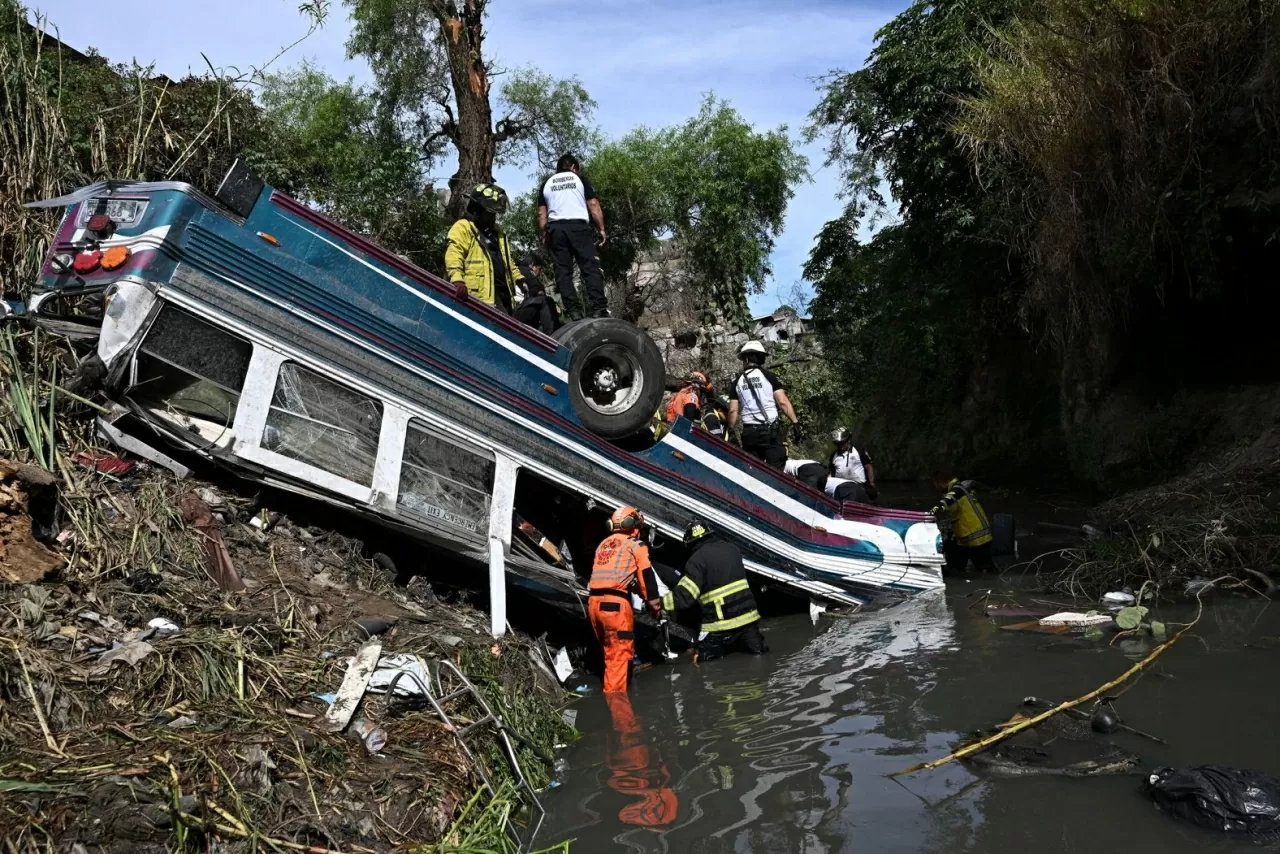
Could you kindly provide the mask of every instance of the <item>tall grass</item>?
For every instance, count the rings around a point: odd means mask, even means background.
[[[47,22],[40,18],[33,29],[24,25],[25,13],[10,0],[0,0],[0,125],[0,284],[9,293],[25,296],[36,279],[51,242],[61,212],[23,207],[29,201],[51,198],[97,179],[182,180],[207,189],[221,177],[237,155],[262,135],[261,113],[247,88],[254,72],[227,75],[210,65],[206,74],[173,82],[145,66],[113,66],[101,57],[70,56],[62,50],[60,43],[43,35]]]

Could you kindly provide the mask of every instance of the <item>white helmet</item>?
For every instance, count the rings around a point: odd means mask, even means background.
[[[751,340],[742,345],[738,353],[740,357],[750,354],[766,355],[766,350],[763,344],[759,341],[755,340]]]
[[[849,431],[845,428],[837,428],[830,433],[830,437],[833,443],[840,444],[844,442],[850,438]]]

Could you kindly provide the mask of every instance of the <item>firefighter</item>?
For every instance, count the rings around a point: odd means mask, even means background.
[[[935,491],[946,492],[931,511],[937,520],[943,536],[943,548],[948,574],[963,574],[971,559],[978,571],[991,571],[995,569],[991,555],[992,527],[986,512],[976,495],[977,483],[972,480],[960,481],[943,472],[936,472],[933,477]]]
[[[586,315],[573,281],[573,268],[576,261],[590,305],[590,316],[597,318],[609,317],[608,304],[598,251],[607,241],[603,211],[594,189],[580,171],[580,163],[574,155],[566,153],[558,159],[556,172],[544,184],[541,191],[538,213],[538,226],[541,240],[553,259],[556,287],[560,292],[565,311],[570,321],[581,319]]]
[[[603,649],[605,666],[604,692],[625,691],[635,651],[634,618],[631,599],[631,592],[637,592],[643,601],[661,603],[657,596],[657,582],[649,559],[648,546],[641,538],[645,525],[643,514],[634,507],[622,506],[610,516],[609,526],[611,533],[600,544],[596,551],[590,582],[589,618],[596,635]]]
[[[746,575],[741,552],[735,545],[715,536],[705,523],[695,520],[685,529],[683,543],[692,550],[679,581],[661,600],[650,601],[650,606],[673,612],[698,603],[701,607],[703,636],[696,644],[695,661],[709,661],[738,649],[756,655],[769,651],[759,627],[760,618]]]
[[[503,189],[488,182],[474,187],[468,195],[465,213],[449,230],[445,255],[445,266],[449,280],[456,285],[463,285],[473,298],[494,306],[510,316],[514,311],[516,287],[523,283],[523,276],[514,260],[506,237],[497,224],[497,217],[506,211],[507,195]]]
[[[787,460],[780,415],[785,415],[792,425],[799,422],[781,381],[775,374],[763,368],[766,352],[762,342],[749,340],[738,350],[744,369],[734,383],[734,397],[730,400],[729,427],[731,431],[740,421],[742,425],[742,446],[744,450],[776,468],[782,468]]]

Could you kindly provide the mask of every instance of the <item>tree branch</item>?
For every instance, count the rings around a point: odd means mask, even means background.
[[[532,125],[519,122],[508,116],[496,123],[493,135],[493,139],[495,143],[501,142],[526,135],[532,129]]]

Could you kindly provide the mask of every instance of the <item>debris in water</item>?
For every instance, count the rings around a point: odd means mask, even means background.
[[[1131,590],[1127,590],[1110,592],[1104,594],[1102,601],[1108,606],[1122,607],[1132,605],[1136,603],[1136,598]]]
[[[1213,766],[1178,769],[1164,767],[1156,769],[1145,781],[1144,789],[1163,810],[1202,827],[1229,833],[1244,833],[1259,837],[1274,837],[1280,833],[1280,778],[1262,772]]]

